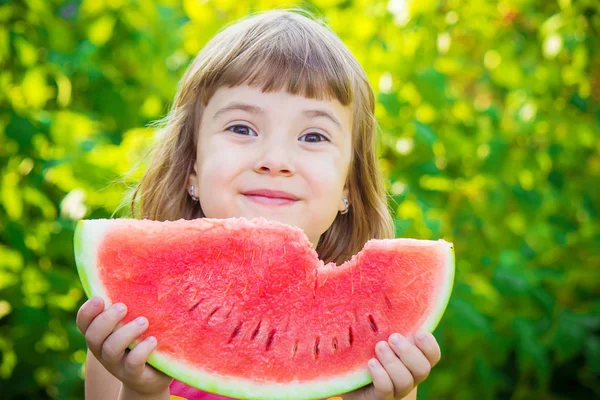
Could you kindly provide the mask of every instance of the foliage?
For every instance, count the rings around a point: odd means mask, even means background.
[[[479,0],[318,0],[306,6],[323,16],[364,66],[377,93],[381,165],[387,175],[399,236],[448,239],[456,244],[457,280],[449,309],[436,333],[444,358],[419,390],[421,399],[588,399],[600,396],[600,221],[600,51],[600,9],[595,0],[560,0],[553,2],[526,0],[483,1]],[[84,297],[74,266],[72,243],[74,224],[80,218],[107,218],[118,208],[126,188],[140,177],[143,168],[124,178],[153,142],[153,130],[145,126],[166,114],[178,81],[193,56],[221,26],[247,13],[280,5],[273,0],[247,1],[101,0],[65,1],[0,1],[0,335],[0,392],[4,399],[83,398],[84,340],[75,327],[75,314]]]

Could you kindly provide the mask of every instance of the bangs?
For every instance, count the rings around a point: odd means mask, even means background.
[[[216,58],[213,66],[203,74],[200,84],[202,100],[206,105],[216,90],[221,86],[233,87],[243,85],[258,87],[264,92],[268,92],[284,90],[291,94],[319,100],[337,99],[342,105],[351,104],[354,99],[357,80],[352,65],[350,54],[339,54],[341,47],[334,35],[323,31],[323,27],[314,22],[314,27],[307,28],[306,22],[300,23],[289,17],[264,21],[250,31],[231,31],[231,47],[222,47],[220,51],[226,53]]]

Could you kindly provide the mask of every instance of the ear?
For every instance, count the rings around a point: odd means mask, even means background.
[[[343,200],[344,198],[348,199],[349,204],[350,203],[349,194],[349,190],[346,188],[344,188],[343,191],[343,196],[341,200],[340,198],[340,204],[339,211],[341,212],[345,210],[345,204]]]
[[[198,182],[197,167],[197,160],[194,160],[192,164],[192,170],[188,178],[187,185],[185,189],[185,191],[189,193],[190,186],[194,184],[196,195],[197,197],[199,184]]]

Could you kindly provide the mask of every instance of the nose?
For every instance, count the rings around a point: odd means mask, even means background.
[[[288,146],[281,138],[277,139],[266,140],[261,149],[257,158],[254,169],[257,173],[265,174],[290,176],[294,174],[295,170],[291,157],[291,149],[286,148]]]

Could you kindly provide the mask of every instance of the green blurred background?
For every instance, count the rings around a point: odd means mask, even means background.
[[[450,240],[456,244],[457,270],[455,289],[446,314],[436,333],[442,349],[442,360],[419,389],[419,399],[600,399],[600,233],[600,7],[597,0],[532,1],[440,0],[325,0],[306,3],[284,3],[267,0],[171,1],[86,0],[82,1],[0,1],[0,399],[82,399],[85,343],[75,326],[76,311],[85,299],[74,266],[72,236],[77,219],[110,217],[118,207],[127,188],[142,176],[144,163],[129,176],[124,175],[142,159],[154,137],[148,124],[166,114],[178,81],[191,59],[221,26],[252,11],[284,6],[302,6],[325,18],[366,69],[378,99],[381,165],[388,179],[398,236]]]

